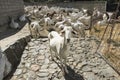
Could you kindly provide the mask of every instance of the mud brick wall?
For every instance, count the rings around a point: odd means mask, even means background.
[[[51,3],[53,2],[49,3],[37,3],[39,4],[35,3],[38,5],[42,5],[55,6],[63,7],[72,8],[77,8],[81,10],[81,8],[85,8],[93,10],[94,7],[96,7],[102,12],[106,11],[106,6],[107,2],[105,1],[93,1],[87,0],[89,1],[82,1],[68,2],[55,2]]]
[[[0,25],[4,25],[4,24],[8,23],[9,19],[8,16],[12,16],[16,18],[17,18],[17,16],[21,15],[24,11],[24,4],[23,0],[0,0]]]

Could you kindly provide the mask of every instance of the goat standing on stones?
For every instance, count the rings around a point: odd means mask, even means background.
[[[75,30],[77,33],[78,31],[79,40],[81,35],[82,38],[85,38],[85,25],[79,21],[78,21],[74,23],[72,22],[71,21],[71,25],[74,31]]]
[[[65,36],[63,37],[59,35],[61,34],[59,34],[55,31],[53,31],[49,33],[48,36],[50,49],[51,57],[53,61],[55,57],[60,60],[60,61],[63,67],[64,66],[65,67],[65,71],[68,72],[67,69],[66,65],[67,51],[67,42]],[[52,53],[55,52],[55,54]],[[63,68],[63,70],[64,70],[64,69]]]
[[[46,17],[45,19],[44,17],[44,23],[45,21],[44,27],[46,27],[47,28],[52,26],[53,24],[54,26],[54,22],[50,17]]]
[[[51,56],[51,57],[53,61],[55,57],[60,60],[61,63],[64,68],[63,70],[66,70],[64,71],[68,73],[67,66],[66,66],[67,52],[67,42],[71,41],[70,40],[70,36],[68,35],[72,35],[70,33],[71,30],[68,30],[73,28],[66,29],[68,28],[64,28],[62,32],[61,30],[61,35],[63,32],[63,36],[62,36],[59,34],[57,33],[59,32],[53,31],[48,34],[49,44]],[[55,54],[53,54],[54,51]]]
[[[36,38],[38,38],[40,36],[40,32],[42,29],[42,28],[39,23],[41,22],[39,21],[35,21],[31,22],[29,26],[31,33],[32,36]]]

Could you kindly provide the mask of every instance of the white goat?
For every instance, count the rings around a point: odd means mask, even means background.
[[[77,33],[78,31],[79,40],[81,35],[82,38],[85,38],[85,28],[86,26],[82,23],[79,21],[75,22],[76,23],[71,22],[72,29],[73,28]]]
[[[7,58],[3,53],[1,49],[1,46],[0,49],[0,80],[3,80],[4,77],[8,75],[8,74],[11,70],[11,65],[8,60]]]
[[[67,71],[68,73],[66,65],[67,53],[67,41],[65,35],[63,36],[65,37],[60,36],[60,34],[59,34],[55,31],[53,31],[49,33],[48,36],[49,42],[50,52],[52,60],[54,60],[55,57],[59,59],[62,65],[65,69],[66,73]],[[53,54],[54,51],[55,54]]]
[[[82,11],[85,16],[88,16],[89,14],[89,10],[84,8],[82,8]]]
[[[69,13],[70,16],[73,21],[78,19],[79,17],[78,13],[72,12],[74,13]]]
[[[78,20],[87,26],[90,26],[91,18],[91,16],[83,16],[78,19]]]
[[[103,19],[103,12],[101,12],[96,8],[95,7],[92,15],[93,21],[98,21]]]
[[[100,30],[105,27],[102,26],[107,26],[108,20],[109,19],[107,14],[103,14],[103,20],[98,21],[95,26],[97,28],[94,30],[99,32],[98,34],[98,38],[99,37]]]
[[[113,20],[114,14],[115,13],[109,12],[106,13],[110,16],[109,17],[108,21],[110,21],[112,18]]]
[[[103,14],[103,20],[97,22],[97,25],[98,27],[102,26],[106,26],[108,21],[108,18],[106,14]]]
[[[40,32],[43,28],[39,25],[40,21],[34,21],[30,23],[29,28],[32,36],[36,38],[38,38],[40,36]]]
[[[51,27],[49,26],[54,25],[54,21],[51,19],[49,18],[51,17],[48,17],[44,18],[44,23],[45,21],[44,27]]]
[[[38,11],[39,13],[39,8],[36,6],[34,6],[33,8],[33,12],[34,16]]]
[[[87,9],[83,8],[82,9],[83,13],[87,13]]]

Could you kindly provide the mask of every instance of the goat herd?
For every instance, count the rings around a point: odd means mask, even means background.
[[[79,38],[83,38],[83,40],[86,36],[85,30],[88,30],[92,28],[92,25],[94,28],[97,24],[97,27],[104,26],[109,22],[110,22],[111,18],[113,17],[113,13],[101,12],[96,8],[95,8],[92,10],[87,9],[83,8],[81,8],[81,10],[74,8],[68,8],[54,7],[42,6],[28,6],[26,7],[25,8],[25,14],[19,17],[19,20],[22,21],[28,21],[29,25],[29,28],[32,36],[36,38],[38,38],[40,36],[40,32],[45,29],[50,32],[49,33],[48,35],[50,51],[52,59],[54,60],[55,56],[62,64],[64,72],[66,72],[68,73],[66,65],[67,46],[67,44],[69,44],[72,33],[77,34]],[[16,28],[14,29],[20,28],[19,24],[13,19],[11,19],[11,23],[10,24],[11,28]],[[55,54],[52,53],[55,52]]]

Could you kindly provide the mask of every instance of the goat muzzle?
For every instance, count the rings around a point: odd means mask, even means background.
[[[70,39],[67,39],[67,43],[71,42],[70,41]]]

